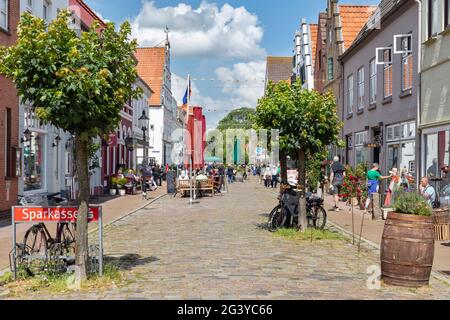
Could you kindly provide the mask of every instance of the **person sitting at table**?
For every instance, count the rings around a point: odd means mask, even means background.
[[[196,178],[197,181],[208,181],[208,177],[202,172],[204,171],[200,171]]]

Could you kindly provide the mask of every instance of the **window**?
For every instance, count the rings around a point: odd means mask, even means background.
[[[450,0],[445,0],[445,26],[446,28],[450,26]]]
[[[428,0],[428,36],[431,37],[435,35],[439,32],[439,21],[440,23],[439,14],[439,0]]]
[[[45,141],[45,135],[41,133],[37,132],[33,132],[31,136],[30,141],[25,142],[24,151],[24,167],[25,171],[24,182],[24,191],[30,191],[44,189],[44,173],[45,169],[44,164],[45,149],[44,151]]]
[[[406,52],[402,54],[402,91],[404,91],[408,90],[412,88],[413,74],[413,55],[412,53],[408,53],[411,49],[411,37],[407,37],[409,38],[404,38],[402,41],[402,46],[404,52]]]
[[[0,0],[0,27],[6,30],[8,30],[8,0]]]
[[[364,67],[361,67],[358,71],[358,110],[360,110],[364,109],[364,99],[365,95],[364,91],[365,91],[364,72]]]
[[[355,165],[357,165],[363,163],[368,163],[369,159],[369,149],[365,147],[365,145],[368,141],[368,131],[363,131],[365,132],[360,132],[355,134]]]
[[[376,103],[377,95],[377,65],[375,59],[372,59],[370,62],[370,88],[369,92],[370,98],[370,104],[374,104]]]
[[[46,1],[44,1],[43,4],[43,19],[47,22],[48,22],[49,14],[49,3]]]
[[[384,64],[384,98],[387,98],[392,96],[393,86],[392,80],[393,74],[392,67],[392,63],[393,62]],[[383,55],[384,53],[384,61],[392,61],[391,58],[392,51],[389,49],[385,49]]]
[[[330,58],[328,58],[328,80],[333,80],[334,78],[334,62],[332,57]]]
[[[353,75],[350,75],[347,79],[347,91],[348,109],[348,114],[352,114],[353,113],[354,101],[353,79]]]

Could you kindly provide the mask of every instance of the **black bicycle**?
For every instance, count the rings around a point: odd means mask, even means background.
[[[298,215],[299,193],[295,191],[292,187],[285,187],[283,192],[279,197],[280,203],[272,211],[269,216],[268,227],[269,231],[275,232],[281,228],[290,228],[298,226]],[[319,229],[324,229],[327,221],[327,213],[323,206],[324,202],[322,198],[316,196],[311,193],[306,193],[306,214],[308,227]]]

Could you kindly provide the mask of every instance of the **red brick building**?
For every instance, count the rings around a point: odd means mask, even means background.
[[[8,210],[17,202],[18,184],[18,177],[21,173],[16,171],[16,155],[20,155],[19,143],[18,139],[19,135],[18,124],[19,126],[19,99],[13,83],[11,81],[0,75],[0,212]],[[15,44],[17,37],[17,27],[20,17],[20,0],[0,0],[0,45],[9,46]],[[20,170],[20,160],[17,170]]]

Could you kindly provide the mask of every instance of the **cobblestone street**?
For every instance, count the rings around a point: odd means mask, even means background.
[[[369,251],[358,254],[357,249],[345,241],[301,243],[275,237],[260,226],[266,222],[267,213],[276,203],[276,197],[271,190],[266,190],[254,182],[230,186],[230,192],[222,196],[200,199],[199,203],[189,208],[187,199],[164,197],[146,208],[107,228],[105,244],[107,256],[122,261],[121,266],[127,275],[124,287],[95,292],[70,294],[66,297],[44,297],[50,299],[66,298],[85,299],[319,299],[450,299],[450,287],[432,278],[431,287],[415,290],[382,286],[381,290],[367,290],[367,267],[378,264],[379,258]],[[35,299],[39,296],[29,295],[26,299]]]

